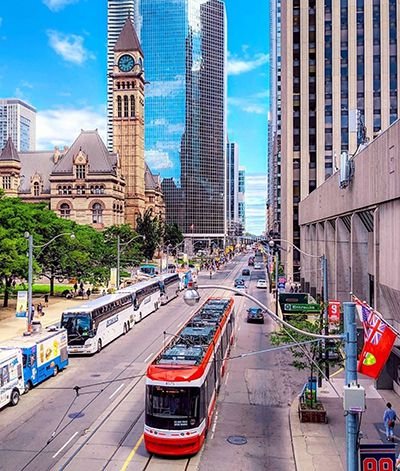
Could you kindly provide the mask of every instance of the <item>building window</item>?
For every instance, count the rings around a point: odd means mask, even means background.
[[[130,112],[131,110],[131,117],[134,117],[135,115],[135,98],[136,97],[132,96],[130,98],[131,103],[130,104],[131,108]]]
[[[121,96],[118,96],[117,99],[117,113],[119,118],[123,117],[122,116],[122,100]]]
[[[103,208],[101,204],[99,203],[95,203],[92,208],[92,223],[95,224],[101,224],[103,221]]]
[[[81,180],[86,178],[86,165],[76,165],[76,178]]]
[[[71,209],[69,205],[70,204],[64,203],[60,205],[60,217],[65,219],[69,219],[70,217]]]
[[[3,182],[3,189],[7,190],[11,189],[11,176],[3,176],[2,180]]]
[[[129,103],[128,96],[125,95],[124,98],[124,117],[128,118],[129,116]]]
[[[34,182],[33,187],[33,195],[35,196],[39,196],[40,194],[40,186],[38,182]]]

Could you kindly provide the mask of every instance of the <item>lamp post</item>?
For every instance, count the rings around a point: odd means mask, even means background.
[[[301,254],[309,257],[316,258],[320,259],[321,265],[322,276],[323,306],[323,314],[324,334],[328,336],[328,269],[327,258],[325,254],[321,255],[316,255],[308,253],[302,250],[290,241],[283,239],[271,239],[268,243],[271,248],[273,248],[277,242],[281,243],[282,242],[288,244],[295,249]],[[328,379],[329,377],[329,365],[327,361],[325,361],[325,374]],[[326,348],[325,351],[325,359],[327,355]]]
[[[76,236],[72,233],[62,233],[57,235],[50,240],[46,243],[42,245],[33,245],[33,235],[28,232],[24,232],[24,236],[28,241],[28,298],[27,321],[27,330],[26,334],[30,335],[32,328],[32,319],[33,315],[32,310],[32,296],[33,274],[33,249],[38,248],[42,249],[46,247],[59,237],[66,236],[70,236],[73,240]]]
[[[123,243],[120,242],[120,236],[118,233],[117,238],[117,289],[119,289],[120,283],[120,259],[121,247],[123,248],[133,241],[138,239],[142,237],[143,241],[147,238],[143,235],[139,235],[135,236],[128,241]]]
[[[183,296],[184,302],[190,306],[194,306],[200,302],[200,296],[197,290],[206,289],[218,289],[239,294],[250,300],[260,307],[276,322],[291,330],[306,336],[323,340],[344,340],[345,344],[345,354],[346,358],[345,365],[345,371],[346,385],[357,381],[357,346],[356,333],[355,310],[355,302],[344,303],[344,321],[345,330],[344,334],[334,335],[317,334],[304,331],[295,327],[277,316],[266,306],[256,298],[235,288],[218,285],[203,285],[196,288],[188,288]],[[348,413],[346,417],[346,443],[347,471],[358,471],[358,452],[357,448],[358,420],[356,413]]]

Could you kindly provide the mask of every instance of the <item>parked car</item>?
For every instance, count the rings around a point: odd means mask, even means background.
[[[261,263],[255,263],[254,265],[254,269],[257,270],[261,270],[262,266]]]
[[[261,308],[257,307],[250,307],[247,311],[247,322],[250,323],[259,323],[263,324],[264,322],[264,312]]]
[[[236,289],[242,291],[240,292],[246,293],[247,291],[247,289],[244,283],[243,284],[239,284],[235,286]],[[241,295],[241,293],[235,293],[235,295]]]
[[[259,288],[266,289],[267,287],[267,283],[265,279],[259,279],[257,282],[256,287]]]

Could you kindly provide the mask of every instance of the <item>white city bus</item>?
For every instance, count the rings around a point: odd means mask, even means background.
[[[168,302],[177,297],[180,290],[181,282],[180,278],[178,273],[167,273],[169,274],[164,274],[158,277],[160,281],[161,303],[163,305],[167,304]]]
[[[144,318],[159,308],[161,304],[160,279],[161,278],[157,277],[147,281],[143,281],[126,287],[118,291],[119,294],[128,294],[132,296],[134,313],[134,323],[139,322]]]
[[[61,324],[67,331],[68,337],[68,353],[91,354],[98,352],[106,345],[121,335],[129,331],[134,323],[134,299],[132,295],[128,293],[115,293],[117,294],[106,295],[73,308],[65,310],[62,315]]]

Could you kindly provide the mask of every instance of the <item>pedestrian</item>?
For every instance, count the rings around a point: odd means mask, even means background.
[[[42,316],[43,314],[42,315],[43,309],[43,307],[40,301],[39,304],[37,306],[37,310],[38,316]]]
[[[31,321],[33,320],[35,313],[35,307],[33,303],[31,306]]]
[[[210,280],[212,277],[212,270],[210,270],[209,274]]]
[[[46,294],[44,296],[44,301],[45,307],[48,307],[49,296],[50,295]]]
[[[90,298],[91,292],[90,288],[88,288],[86,292],[88,300]]]
[[[387,440],[390,441],[394,442],[394,432],[395,422],[397,418],[396,413],[394,409],[392,409],[392,405],[389,401],[386,405],[386,410],[385,408],[383,419],[385,427],[386,435]]]
[[[74,286],[73,286],[75,294],[75,296],[78,288],[78,284],[75,282]]]
[[[83,281],[81,281],[79,287],[81,288],[79,289],[83,291],[84,287],[84,285]]]

